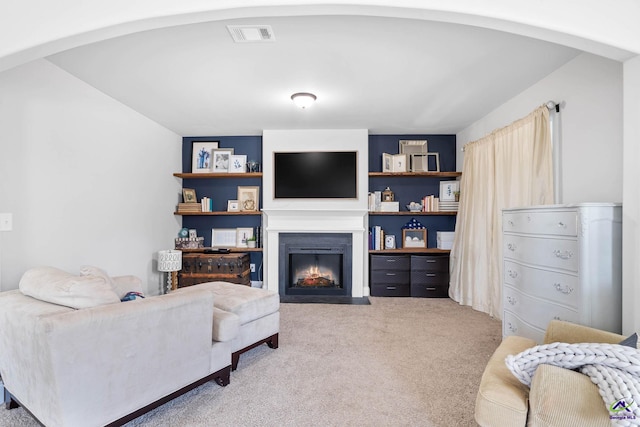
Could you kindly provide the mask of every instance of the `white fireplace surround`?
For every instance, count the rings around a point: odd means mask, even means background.
[[[363,129],[355,130],[264,130],[263,137],[263,236],[264,285],[268,290],[279,291],[279,233],[350,233],[352,237],[352,297],[362,297],[369,296],[368,278],[368,216],[367,205],[368,183],[368,131]],[[301,151],[358,151],[358,199],[273,199],[273,152],[299,152]]]

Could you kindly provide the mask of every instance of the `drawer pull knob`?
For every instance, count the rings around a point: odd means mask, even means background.
[[[426,273],[426,277],[436,277],[436,274],[434,273]]]
[[[436,263],[436,260],[432,259],[427,259],[426,262],[429,263]]]
[[[574,289],[572,287],[568,286],[564,286],[564,287],[559,283],[554,283],[554,285],[553,285],[556,290],[566,295],[567,295],[573,292]]]
[[[508,330],[512,333],[517,333],[518,329],[517,327],[510,322],[508,322],[507,326]]]
[[[514,279],[518,277],[518,272],[513,270],[508,270],[508,275],[512,278]]]
[[[515,225],[515,223],[511,220],[509,220],[508,223],[511,227],[514,227]]]
[[[561,222],[558,222],[558,227],[566,229],[566,227],[567,227],[565,223]]]
[[[398,289],[394,286],[387,286],[386,289],[389,290],[395,290]]]
[[[564,251],[556,250],[553,252],[556,257],[562,259],[567,260],[572,258],[573,254],[571,251]]]
[[[507,247],[510,251],[515,252],[516,248],[516,245],[512,243],[509,243],[507,246]]]
[[[429,291],[434,291],[438,288],[434,287],[426,287],[426,290]]]
[[[397,261],[395,260],[397,259],[386,259],[386,262],[392,262],[392,263]]]
[[[507,300],[511,305],[515,305],[517,304],[517,300],[516,298],[511,296],[507,296]]]

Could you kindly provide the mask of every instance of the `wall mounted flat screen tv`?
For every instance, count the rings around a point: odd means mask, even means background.
[[[307,198],[311,199],[318,198],[324,199],[329,198],[346,198],[353,199],[357,198],[357,152],[323,152],[274,152],[274,198],[278,199],[291,198]]]

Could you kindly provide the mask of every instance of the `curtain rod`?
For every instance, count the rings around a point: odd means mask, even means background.
[[[558,114],[560,111],[560,104],[559,104],[554,101],[550,100],[545,103],[545,106],[550,110],[556,109],[555,110]],[[466,151],[465,150],[464,145],[461,149],[462,152]]]

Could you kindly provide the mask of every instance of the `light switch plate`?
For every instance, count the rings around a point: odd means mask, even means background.
[[[0,231],[12,231],[13,227],[12,220],[12,213],[0,213]]]

